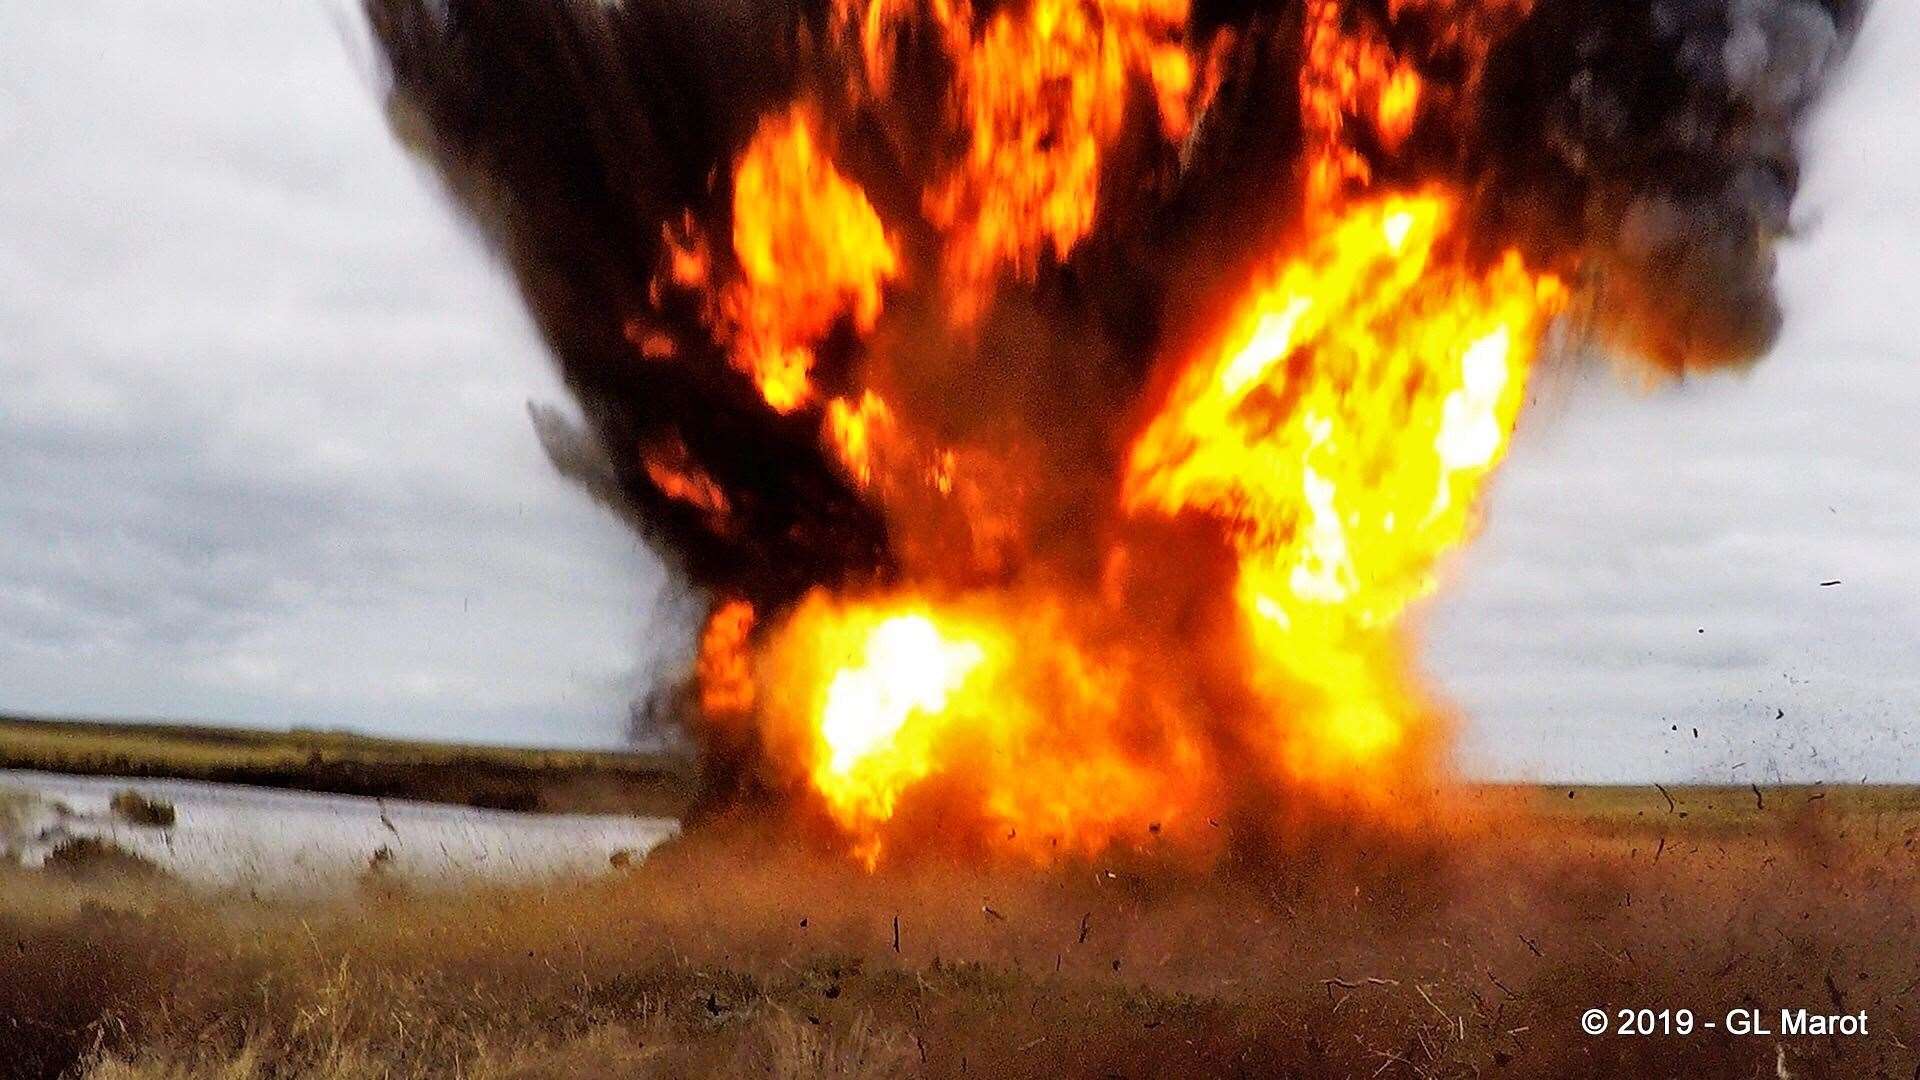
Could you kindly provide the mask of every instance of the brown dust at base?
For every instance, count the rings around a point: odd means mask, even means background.
[[[1675,789],[1482,790],[1459,817],[1477,822],[1423,844],[1347,841],[1236,875],[1190,876],[1150,854],[1028,870],[921,865],[871,875],[735,825],[700,828],[627,872],[595,883],[448,895],[376,880],[352,899],[295,907],[204,897],[164,884],[109,879],[56,885],[25,871],[11,871],[0,894],[0,935],[8,977],[0,982],[0,1074],[118,1080],[215,1077],[928,1076],[1912,1076],[1915,1068],[1915,923],[1920,801],[1909,789]],[[1594,1007],[1685,1007],[1712,1019],[1737,1006],[1869,1013],[1868,1037],[1586,1037],[1579,1014]]]

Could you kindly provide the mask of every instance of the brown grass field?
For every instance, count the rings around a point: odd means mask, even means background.
[[[1307,846],[1258,871],[1187,873],[1148,853],[1034,870],[923,864],[873,875],[731,824],[697,828],[624,873],[541,887],[431,892],[375,875],[350,897],[294,902],[196,892],[171,881],[117,872],[0,870],[0,1076],[136,1080],[205,1078],[864,1077],[1500,1077],[1913,1077],[1920,1062],[1918,788],[1500,788],[1460,791],[1445,824],[1415,836],[1346,836]],[[1578,1024],[1587,1008],[1682,1008],[1717,1021],[1731,1008],[1798,1009],[1869,1014],[1867,1036],[1585,1036]]]

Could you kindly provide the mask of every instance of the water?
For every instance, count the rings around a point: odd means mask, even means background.
[[[679,830],[672,819],[606,815],[528,814],[410,801],[278,790],[205,782],[60,775],[0,769],[0,790],[31,794],[38,800],[11,837],[0,833],[0,845],[29,865],[38,865],[61,840],[84,836],[106,839],[147,858],[189,883],[220,888],[238,887],[293,892],[351,887],[367,874],[381,850],[380,871],[413,883],[517,882],[608,873],[614,854],[628,851],[635,859]],[[115,793],[129,788],[174,806],[176,823],[168,829],[134,824],[113,816],[107,804]]]

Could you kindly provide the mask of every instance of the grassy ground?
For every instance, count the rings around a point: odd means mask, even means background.
[[[431,895],[380,879],[349,902],[289,906],[188,894],[166,883],[104,877],[55,886],[22,870],[0,875],[0,1059],[15,1076],[77,1075],[92,1080],[219,1077],[926,1076],[1594,1076],[1914,1076],[1920,1049],[1915,911],[1920,910],[1920,794],[1912,789],[1669,789],[1479,789],[1419,836],[1348,836],[1259,870],[1199,874],[1151,860],[1117,858],[1044,870],[920,865],[874,876],[725,825],[698,830],[622,876],[547,888]],[[1585,1008],[1687,1008],[1716,1021],[1735,1006],[1869,1013],[1867,1037],[1584,1036],[1578,1022]]]
[[[675,816],[685,807],[692,789],[692,767],[682,759],[666,755],[478,747],[373,738],[345,733],[244,731],[192,726],[80,722],[0,716],[0,768],[133,777],[166,777],[553,812],[617,812]]]
[[[1751,785],[1677,785],[1643,784],[1592,786],[1526,786],[1526,808],[1542,820],[1567,822],[1583,828],[1615,832],[1683,829],[1690,833],[1739,832],[1824,811],[1824,820],[1845,820],[1866,825],[1920,824],[1920,786],[1848,784]],[[1487,792],[1498,791],[1501,785],[1486,785]]]

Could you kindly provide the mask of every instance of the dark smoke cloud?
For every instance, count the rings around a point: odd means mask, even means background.
[[[1627,351],[1670,371],[1752,361],[1768,350],[1779,330],[1780,310],[1773,290],[1775,242],[1786,233],[1800,170],[1797,141],[1803,121],[1858,23],[1861,8],[1849,0],[1546,0],[1492,58],[1478,126],[1483,136],[1475,165],[1487,174],[1479,209],[1491,235],[1524,236],[1538,256],[1565,263],[1578,258],[1591,291],[1592,315],[1602,334]]]
[[[367,14],[391,74],[390,114],[397,134],[439,168],[451,191],[508,261],[613,474],[595,466],[590,485],[601,498],[616,491],[627,513],[699,585],[732,589],[767,604],[792,599],[814,584],[881,572],[888,562],[885,526],[819,445],[816,419],[773,415],[709,338],[695,310],[648,304],[648,286],[662,259],[662,226],[688,210],[712,220],[725,211],[724,170],[766,108],[792,95],[794,32],[804,14],[795,4],[697,1],[639,3],[368,0]],[[724,526],[660,490],[642,467],[642,448],[677,445],[730,496],[732,514]],[[676,341],[684,362],[640,363],[629,332],[643,318]],[[557,455],[561,462],[586,461],[575,446]],[[550,451],[559,428],[540,424]]]
[[[554,463],[664,547],[694,584],[777,609],[812,587],[888,579],[901,556],[888,522],[821,446],[817,412],[776,415],[730,364],[694,302],[649,291],[665,260],[663,230],[690,214],[713,243],[716,277],[731,273],[729,170],[761,117],[803,96],[825,109],[840,158],[923,269],[935,265],[938,238],[919,215],[919,193],[951,142],[939,108],[949,70],[924,42],[905,39],[896,87],[885,102],[851,102],[835,91],[849,75],[830,48],[826,0],[367,0],[367,14],[391,72],[394,129],[429,160],[509,264],[587,419],[582,431],[541,413],[535,423]],[[1778,331],[1773,245],[1786,230],[1798,175],[1797,132],[1859,21],[1856,0],[1541,0],[1526,12],[1493,3],[1412,5],[1360,0],[1343,9],[1413,60],[1441,95],[1398,152],[1360,142],[1382,184],[1442,179],[1468,193],[1472,241],[1486,257],[1509,245],[1581,282],[1587,318],[1605,341],[1671,372],[1754,359]],[[1189,30],[1196,52],[1220,41],[1225,77],[1186,145],[1168,148],[1142,129],[1109,149],[1096,227],[1067,260],[1005,290],[972,346],[929,347],[928,407],[961,414],[984,394],[1011,403],[1013,428],[1081,477],[1107,475],[1135,401],[1161,352],[1296,226],[1302,4],[1198,0]],[[720,515],[668,496],[642,459],[662,447],[714,482],[730,504]],[[847,333],[822,350],[820,378],[846,380],[863,347]],[[941,306],[938,295],[890,301],[886,318],[911,327]],[[671,338],[674,360],[646,361],[635,344],[639,332]],[[931,269],[903,280],[939,282]]]

